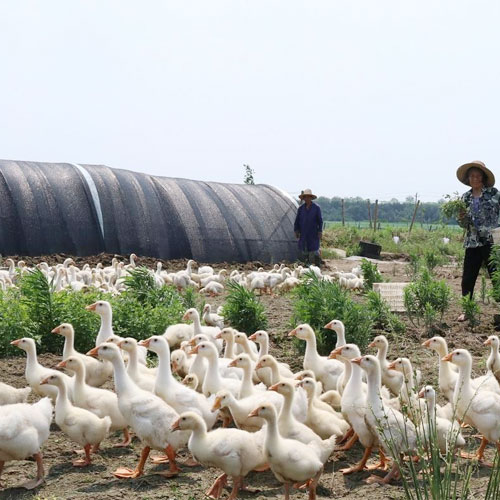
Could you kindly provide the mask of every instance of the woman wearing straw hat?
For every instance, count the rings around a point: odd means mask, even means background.
[[[467,230],[464,243],[465,253],[462,281],[462,296],[472,296],[476,280],[482,264],[486,264],[490,277],[495,270],[494,265],[490,263],[489,259],[493,242],[492,230],[498,226],[500,207],[500,192],[494,187],[495,177],[482,161],[474,161],[460,166],[457,171],[457,178],[464,184],[472,188],[461,196],[467,208],[459,214],[458,219],[459,225]],[[465,315],[461,314],[457,320],[465,321]]]
[[[322,237],[323,221],[320,207],[312,201],[318,197],[312,193],[311,189],[304,189],[298,197],[304,202],[298,209],[294,225],[295,234],[298,240],[299,251],[301,252],[301,259],[308,263],[312,263],[318,266],[321,264],[320,251],[320,241]]]

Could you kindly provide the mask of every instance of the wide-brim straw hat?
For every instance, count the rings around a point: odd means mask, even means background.
[[[304,189],[299,196],[299,199],[303,200],[305,196],[311,196],[313,200],[317,198],[317,196],[313,194],[311,189]]]
[[[493,173],[487,168],[483,162],[479,161],[474,161],[465,164],[459,167],[456,174],[459,181],[466,185],[470,185],[468,181],[468,172],[470,168],[476,168],[482,171],[486,176],[485,187],[492,187],[495,183],[495,178]]]

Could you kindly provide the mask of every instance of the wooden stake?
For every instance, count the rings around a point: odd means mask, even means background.
[[[341,200],[342,208],[342,226],[345,226],[345,206],[344,199]]]
[[[378,198],[375,202],[374,217],[373,226],[374,232],[376,231],[377,227],[378,208]]]
[[[415,206],[415,207],[412,219],[409,230],[409,232],[410,234],[415,220],[418,208],[420,204],[420,200],[418,200]]]
[[[372,224],[371,211],[370,200],[367,200],[368,212],[369,227],[370,229],[372,228]]]

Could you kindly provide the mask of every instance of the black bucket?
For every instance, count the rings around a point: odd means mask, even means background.
[[[361,241],[359,242],[360,252],[360,256],[367,257],[367,258],[380,259],[381,245],[374,243]]]

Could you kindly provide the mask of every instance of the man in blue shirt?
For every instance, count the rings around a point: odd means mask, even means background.
[[[304,203],[299,206],[294,225],[294,231],[298,241],[299,250],[301,254],[301,259],[307,263],[314,264],[318,266],[321,264],[320,251],[320,241],[322,237],[323,225],[323,221],[320,207],[312,201],[317,198],[309,188],[301,192],[299,197]]]

